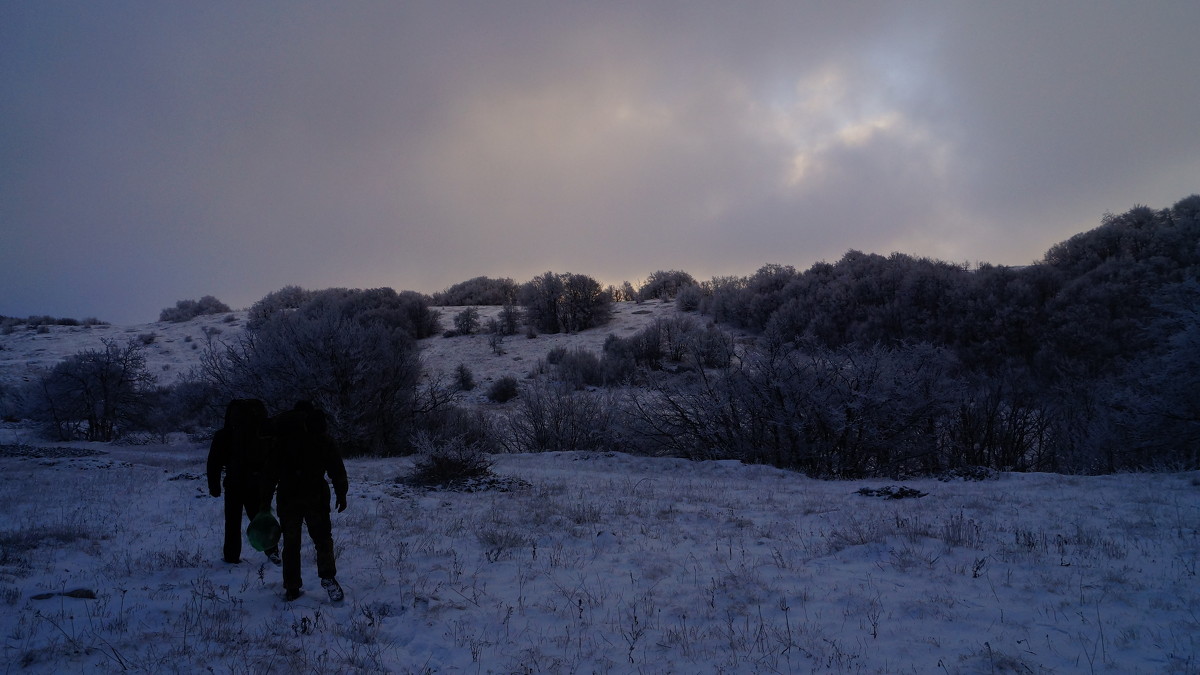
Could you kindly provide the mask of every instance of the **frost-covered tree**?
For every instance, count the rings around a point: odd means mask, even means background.
[[[520,311],[516,305],[512,303],[503,305],[495,321],[492,331],[502,336],[516,335],[518,331],[521,323],[521,315]]]
[[[566,274],[562,276],[563,285],[562,298],[558,306],[560,317],[559,325],[567,332],[576,332],[607,323],[611,317],[611,296],[604,291],[599,282],[588,276],[580,274]]]
[[[29,416],[48,425],[61,441],[79,437],[91,441],[111,441],[137,421],[145,398],[153,386],[154,378],[146,369],[144,347],[139,341],[131,339],[123,345],[112,339],[103,339],[101,349],[84,350],[62,360],[48,372],[35,380],[26,394]]]
[[[622,284],[613,295],[614,301],[632,301],[641,302],[638,298],[636,290],[631,282],[627,281],[622,281]]]
[[[431,303],[437,306],[469,306],[473,305],[492,306],[510,304],[516,302],[518,286],[511,278],[501,278],[495,279],[484,276],[480,276],[455,284],[443,291],[433,294]]]
[[[1105,451],[1099,470],[1159,468],[1200,469],[1200,282],[1190,280],[1166,289],[1160,296],[1160,305],[1165,313],[1153,333],[1164,337],[1159,348],[1132,363],[1120,377],[1103,390],[1108,408],[1106,435],[1101,440]]]
[[[388,454],[406,451],[414,419],[422,405],[417,390],[420,368],[413,329],[426,315],[412,307],[411,300],[386,288],[361,291],[333,289],[313,294],[311,298],[293,311],[271,313],[265,321],[228,343],[210,342],[204,369],[207,379],[228,396],[262,398],[272,410],[288,409],[297,400],[310,399],[329,414],[331,434],[353,452]]]
[[[520,303],[524,309],[526,323],[545,333],[557,333],[561,331],[558,307],[563,295],[563,282],[559,275],[549,271],[532,279],[521,286],[518,297]]]
[[[480,316],[478,308],[470,306],[465,308],[456,315],[453,320],[456,332],[460,335],[472,335],[479,329],[481,322]]]
[[[595,279],[581,274],[558,274],[547,272],[522,285],[519,296],[520,301],[525,310],[526,323],[545,333],[576,332],[603,324],[611,318],[611,297]]]

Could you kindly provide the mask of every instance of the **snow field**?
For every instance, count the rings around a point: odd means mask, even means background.
[[[205,447],[183,446],[114,447],[98,457],[1,457],[0,592],[5,671],[303,672],[490,673],[1200,673],[1200,473],[1085,477],[1011,473],[984,482],[905,481],[928,496],[894,501],[855,493],[886,481],[823,482],[768,467],[596,453],[497,456],[494,470],[512,490],[418,491],[394,482],[412,463],[406,459],[350,459],[350,508],[332,518],[345,603],[330,605],[319,587],[310,543],[303,554],[307,595],[291,604],[283,602],[280,571],[247,545],[238,566],[220,562],[221,500],[209,498],[202,475]],[[33,595],[91,589],[96,599]]]

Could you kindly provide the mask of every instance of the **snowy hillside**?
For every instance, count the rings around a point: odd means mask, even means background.
[[[410,459],[350,459],[349,509],[332,517],[344,603],[330,604],[318,585],[309,541],[303,558],[307,595],[294,603],[283,602],[280,571],[246,546],[240,565],[220,562],[222,500],[209,498],[203,477],[206,446],[181,440],[172,445],[45,444],[23,426],[0,427],[0,624],[5,672],[37,672],[760,673],[1200,673],[1200,472],[1087,477],[1005,473],[992,480],[902,483],[923,496],[895,499],[860,492],[890,487],[884,480],[825,482],[762,466],[632,456],[618,452],[495,456],[497,480],[479,483],[474,491],[420,490],[398,482],[412,466]],[[173,324],[18,332],[0,338],[0,373],[10,383],[106,337],[146,339],[149,366],[164,379],[191,368],[208,331],[227,337],[242,329],[243,314]],[[629,334],[672,306],[620,304],[612,325],[575,335],[507,338],[499,355],[482,336],[424,339],[422,357],[431,373],[467,364],[481,381],[527,373],[553,346],[599,348],[608,333]]]
[[[101,349],[105,338],[123,343],[132,339],[144,344],[148,370],[162,383],[169,384],[196,364],[210,336],[217,341],[229,340],[244,331],[246,311],[201,316],[186,322],[159,322],[127,326],[104,325],[86,326],[46,326],[44,333],[20,326],[8,335],[0,335],[0,382],[16,383],[32,376],[40,369],[49,368],[62,359],[85,349]],[[496,354],[485,335],[458,336],[453,338],[433,337],[421,341],[422,359],[429,374],[449,373],[460,363],[468,364],[481,382],[487,383],[508,374],[522,379],[553,347],[590,349],[599,352],[608,334],[628,337],[656,318],[674,316],[676,311],[673,303],[650,302],[641,304],[614,303],[612,320],[600,328],[569,334],[541,335],[534,340],[518,335],[505,338],[500,355]],[[454,317],[463,307],[434,307],[440,313],[443,329],[452,327]],[[484,323],[499,312],[499,307],[479,307],[479,314]]]
[[[46,325],[41,332],[18,325],[10,334],[0,336],[0,382],[15,383],[32,377],[41,369],[48,369],[64,358],[86,349],[103,349],[103,340],[114,340],[121,344],[133,339],[143,344],[148,370],[157,377],[160,383],[169,384],[196,364],[210,334],[215,339],[228,339],[244,330],[245,311],[226,314],[202,316],[182,323],[160,322],[127,326],[104,325],[78,326]]]

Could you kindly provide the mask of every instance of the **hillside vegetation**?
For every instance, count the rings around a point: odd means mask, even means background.
[[[478,276],[432,296],[389,289],[280,289],[248,309],[244,329],[205,332],[196,368],[166,384],[149,377],[144,353],[154,338],[103,341],[0,391],[4,416],[34,420],[52,437],[105,440],[133,434],[206,433],[217,424],[222,403],[237,395],[261,398],[275,411],[310,397],[329,413],[336,436],[352,454],[409,454],[420,437],[424,448],[452,442],[483,452],[605,449],[769,464],[827,478],[955,473],[975,467],[1023,471],[1104,472],[1139,468],[1200,466],[1200,283],[1200,194],[1162,210],[1138,206],[1062,243],[1028,266],[962,265],[894,253],[888,256],[851,251],[834,263],[820,262],[803,271],[781,264],[766,265],[751,275],[698,281],[685,271],[654,271],[642,286],[604,287],[584,274],[546,272],[524,284]],[[502,362],[512,367],[501,396],[498,377],[476,377]],[[612,317],[627,319],[640,312],[647,320],[615,331]],[[9,320],[5,332],[19,331],[22,324]]]

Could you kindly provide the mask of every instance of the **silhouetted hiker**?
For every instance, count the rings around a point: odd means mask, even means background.
[[[264,402],[254,399],[234,399],[227,405],[224,426],[214,434],[207,462],[207,474],[210,494],[215,497],[221,496],[223,470],[225,528],[223,550],[223,559],[230,563],[240,562],[243,535],[242,512],[251,520],[262,510],[270,507],[273,486],[272,477],[267,473],[271,441],[264,434],[268,416]],[[281,564],[278,545],[263,551],[275,564]]]
[[[326,474],[332,482],[338,512],[345,511],[348,486],[348,480],[344,464],[335,444],[326,432],[325,414],[307,401],[299,401],[292,410],[276,416],[273,420],[276,442],[272,460],[272,470],[278,481],[276,495],[278,512],[283,538],[283,576],[286,600],[294,600],[302,595],[301,555],[301,526],[305,523],[317,553],[317,569],[322,585],[333,601],[342,601],[344,594],[336,579],[336,568],[330,516],[330,488],[325,479]]]

